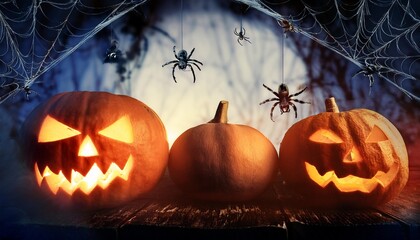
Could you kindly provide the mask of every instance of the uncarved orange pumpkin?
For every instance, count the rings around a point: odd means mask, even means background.
[[[221,101],[213,121],[189,129],[178,137],[171,148],[168,166],[170,176],[181,189],[192,197],[197,199],[215,201],[246,201],[257,197],[268,187],[278,169],[278,155],[272,143],[261,133],[252,127],[227,123],[227,101]]]
[[[325,206],[332,206],[341,205],[355,207],[371,206],[384,203],[397,196],[408,180],[408,154],[402,136],[391,122],[376,112],[366,109],[356,109],[340,113],[333,97],[326,100],[327,112],[306,118],[294,124],[286,133],[280,147],[280,171],[286,182],[294,191],[307,197],[307,203]]]
[[[22,141],[27,163],[33,171],[38,184],[50,194],[57,198],[84,204],[89,207],[105,207],[120,204],[130,200],[152,189],[157,183],[166,168],[169,149],[164,126],[155,112],[143,103],[131,97],[103,92],[67,92],[54,96],[39,106],[29,115],[22,129]]]

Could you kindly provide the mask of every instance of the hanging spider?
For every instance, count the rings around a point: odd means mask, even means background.
[[[29,97],[31,94],[35,94],[38,95],[38,93],[30,88],[31,87],[27,85],[25,86],[24,86],[21,88],[25,93],[26,100],[28,101],[30,100]]]
[[[239,41],[244,41],[242,40],[249,42],[251,44],[252,44],[249,39],[250,38],[245,36],[246,32],[245,28],[240,27],[242,28],[241,29],[239,33],[238,33],[236,28],[234,29],[234,33],[237,37],[238,35],[237,42],[242,46],[243,46],[241,42]]]
[[[2,103],[8,99],[8,98],[13,97],[20,91],[24,91],[25,97],[25,98],[28,102],[30,100],[29,97],[32,94],[38,94],[37,92],[31,89],[28,85],[24,86],[19,86],[19,84],[17,83],[11,83],[7,84],[2,84],[0,87],[0,103]]]
[[[360,70],[355,73],[352,77],[354,77],[359,74],[363,74],[364,76],[368,78],[370,83],[369,84],[370,90],[373,85],[374,83],[374,74],[378,73],[379,69],[374,65],[369,63],[365,63],[365,66]],[[370,93],[370,91],[369,90],[369,95]]]
[[[280,26],[284,29],[284,34],[287,38],[287,32],[296,32],[300,31],[300,30],[296,28],[293,24],[293,23],[286,19],[281,19],[277,21]]]
[[[259,104],[261,105],[271,101],[276,101],[272,107],[271,109],[270,116],[271,119],[274,123],[273,116],[273,112],[276,106],[279,105],[280,110],[281,114],[288,112],[290,112],[290,108],[288,107],[292,106],[294,111],[295,111],[295,118],[297,118],[297,109],[295,105],[292,101],[303,104],[304,103],[310,104],[310,102],[305,102],[297,99],[291,98],[299,95],[306,90],[306,87],[302,90],[297,93],[289,95],[289,90],[287,85],[283,83],[279,85],[278,92],[274,91],[265,85],[264,84],[262,85],[276,96],[276,98],[271,98],[264,101]]]
[[[117,63],[121,60],[123,59],[123,55],[121,51],[121,50],[118,49],[118,41],[114,40],[111,44],[111,46],[107,49],[104,61],[102,62],[105,63]]]
[[[201,68],[198,64],[202,65],[204,64],[195,59],[191,59],[191,57],[195,49],[194,47],[189,55],[188,55],[187,51],[183,49],[178,52],[178,54],[176,54],[175,46],[174,45],[173,50],[174,55],[177,60],[170,61],[162,65],[162,67],[174,63],[172,71],[172,75],[175,82],[177,82],[176,79],[174,72],[175,74],[175,68],[178,66],[179,69],[184,70],[188,67],[187,66],[191,69],[193,76],[193,83],[195,83],[196,79],[194,71],[192,64],[198,68],[201,72]]]

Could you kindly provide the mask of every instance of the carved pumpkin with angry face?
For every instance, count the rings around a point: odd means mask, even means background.
[[[408,179],[408,158],[405,144],[398,130],[385,118],[376,112],[365,109],[356,109],[345,112],[339,112],[333,98],[326,100],[327,112],[309,117],[293,125],[286,133],[280,147],[280,170],[286,182],[300,193],[310,198],[310,203],[328,206],[334,205],[359,206],[370,206],[386,202],[398,195],[405,185]]]
[[[55,195],[63,195],[79,202],[84,202],[91,206],[110,206],[129,200],[152,189],[160,178],[167,164],[168,152],[168,146],[165,129],[158,116],[147,106],[131,97],[101,92],[70,92],[56,95],[34,110],[28,118],[23,129],[23,138],[24,148],[29,166],[33,169],[38,184]]]

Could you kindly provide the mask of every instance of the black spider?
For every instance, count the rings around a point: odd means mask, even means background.
[[[292,106],[295,112],[295,118],[297,118],[297,109],[293,102],[291,101],[297,102],[302,104],[305,103],[310,104],[310,102],[306,102],[296,99],[291,98],[300,94],[307,89],[305,88],[297,93],[289,95],[289,90],[287,85],[283,83],[279,85],[278,92],[274,91],[265,85],[263,84],[264,87],[273,93],[276,97],[277,98],[271,98],[264,101],[259,104],[261,105],[271,101],[276,101],[272,107],[271,109],[270,116],[271,119],[274,123],[273,117],[273,113],[274,109],[278,104],[280,109],[281,114],[285,113],[286,112],[290,112],[290,108],[288,107]]]
[[[173,50],[175,57],[177,60],[170,61],[162,65],[162,67],[166,66],[166,65],[174,63],[172,73],[173,78],[176,83],[176,78],[174,72],[175,72],[175,68],[178,66],[179,69],[184,70],[188,67],[187,66],[191,69],[193,76],[193,82],[194,84],[196,79],[195,74],[193,68],[191,64],[195,65],[201,72],[201,69],[198,64],[202,65],[204,64],[195,59],[191,59],[191,55],[192,55],[195,49],[194,47],[189,55],[188,55],[187,51],[182,49],[176,54],[175,46],[174,45]]]
[[[29,98],[29,95],[34,94],[32,93],[37,94],[38,94],[37,92],[33,90],[28,86],[24,86],[23,88],[22,86],[22,89],[25,93],[26,99],[27,101],[31,100]]]
[[[121,50],[118,49],[118,42],[114,40],[109,48],[107,49],[104,61],[102,62],[105,63],[117,63],[123,59],[123,55],[121,51]]]
[[[242,46],[243,46],[241,42],[239,42],[244,40],[250,43],[251,44],[250,40],[249,42],[249,37],[245,37],[245,32],[246,34],[245,28],[241,28],[240,32],[238,33],[236,28],[235,27],[234,33],[237,37],[238,36],[237,42]]]
[[[370,89],[373,86],[374,82],[374,74],[378,73],[378,68],[374,65],[366,63],[366,64],[362,69],[355,73],[352,77],[354,77],[359,74],[362,74],[368,78],[370,83],[369,84]]]
[[[8,98],[13,97],[18,93],[21,91],[23,91],[25,95],[25,99],[28,101],[30,100],[29,97],[32,94],[40,95],[38,93],[30,88],[29,85],[24,86],[20,86],[18,83],[12,82],[14,83],[4,84],[4,83],[0,85],[0,103],[1,103],[7,100]]]

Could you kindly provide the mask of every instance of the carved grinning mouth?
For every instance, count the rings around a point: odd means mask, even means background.
[[[335,185],[338,190],[342,192],[352,192],[359,191],[365,193],[370,193],[376,188],[378,184],[385,188],[397,175],[399,167],[398,163],[394,163],[388,171],[389,172],[378,171],[373,178],[363,178],[352,175],[347,176],[342,178],[337,177],[334,171],[327,171],[324,175],[320,175],[316,167],[306,162],[305,163],[306,170],[311,180],[313,181],[323,188],[331,182]]]
[[[79,189],[87,195],[97,186],[98,186],[104,189],[117,177],[127,180],[129,176],[131,170],[133,166],[133,157],[130,155],[123,169],[119,168],[117,164],[113,163],[109,166],[108,170],[104,174],[100,169],[96,163],[90,169],[84,177],[79,171],[72,170],[71,181],[68,180],[61,171],[57,174],[51,171],[47,165],[42,175],[39,169],[37,163],[35,163],[35,173],[37,181],[39,186],[41,186],[42,182],[46,182],[50,190],[56,195],[60,188],[70,195],[72,195],[75,190]]]

